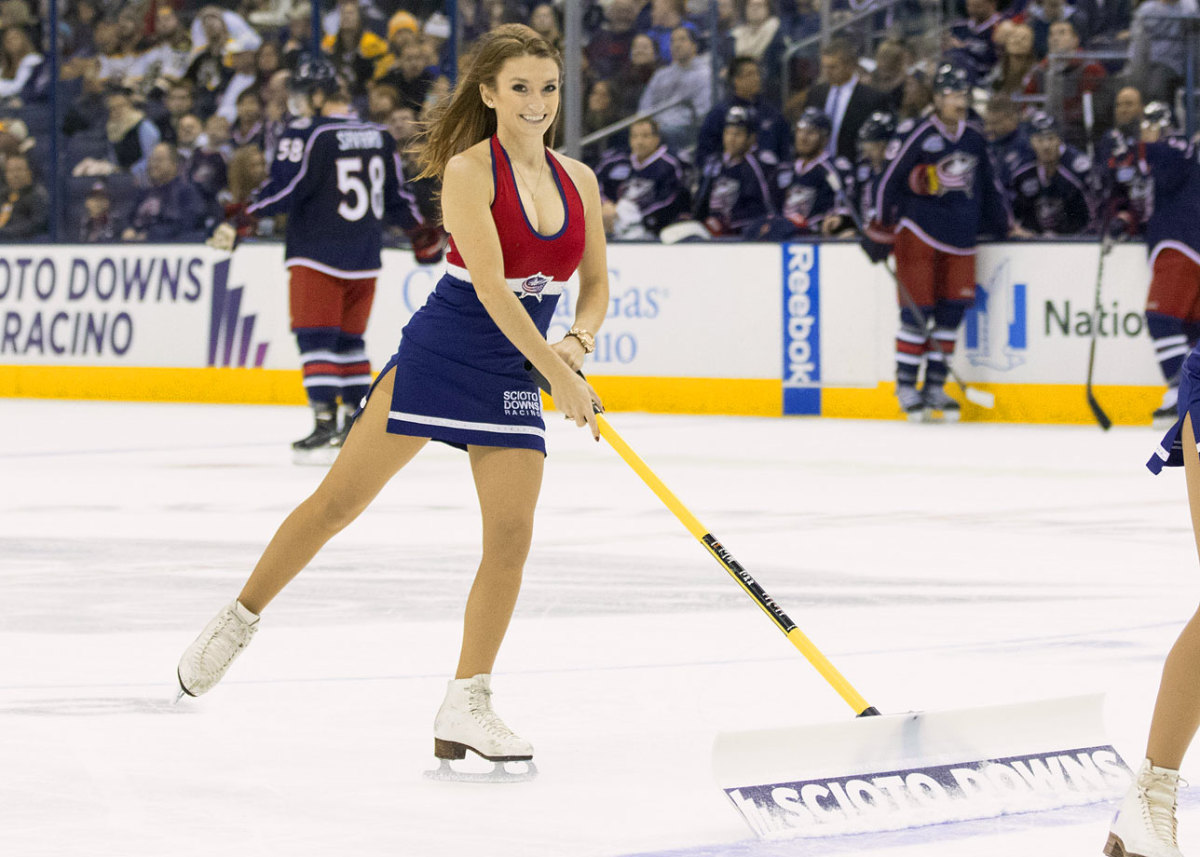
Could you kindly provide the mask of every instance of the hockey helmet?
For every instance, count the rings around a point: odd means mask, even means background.
[[[803,112],[797,121],[795,127],[798,129],[807,128],[816,130],[826,135],[832,134],[832,120],[825,112],[816,107],[808,107]]]
[[[1049,135],[1061,136],[1059,124],[1053,116],[1044,111],[1035,111],[1028,121],[1030,136]]]
[[[739,126],[744,128],[751,133],[755,132],[757,124],[757,116],[756,112],[753,108],[739,105],[734,105],[729,108],[725,114],[724,123],[725,126]]]
[[[896,122],[893,115],[885,111],[876,111],[871,114],[860,128],[858,134],[859,143],[876,142],[887,142],[894,136],[896,129]]]
[[[327,97],[338,94],[342,88],[337,76],[336,70],[331,62],[322,56],[304,52],[298,59],[296,69],[289,82],[289,90],[295,94],[311,95],[316,92],[320,92]]]
[[[1172,123],[1171,111],[1168,105],[1159,101],[1154,101],[1146,105],[1143,110],[1142,127],[1154,127],[1163,128],[1170,127]]]
[[[970,75],[967,70],[961,66],[948,62],[939,65],[935,73],[933,81],[933,90],[935,94],[943,94],[949,92],[967,92],[971,87]]]

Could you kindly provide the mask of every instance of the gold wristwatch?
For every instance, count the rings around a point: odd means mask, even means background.
[[[590,332],[582,328],[576,327],[572,327],[566,336],[573,336],[578,340],[586,354],[592,353],[595,349],[594,335]]]

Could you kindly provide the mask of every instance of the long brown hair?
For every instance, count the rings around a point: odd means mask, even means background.
[[[481,83],[495,89],[498,72],[508,59],[525,56],[553,59],[558,67],[561,82],[563,67],[561,55],[550,43],[530,27],[520,24],[506,24],[494,28],[480,39],[453,93],[434,108],[431,116],[415,143],[422,170],[419,177],[441,177],[449,159],[495,133],[497,124],[494,110],[484,104],[480,92]],[[553,145],[561,113],[561,109],[543,138],[547,146]]]

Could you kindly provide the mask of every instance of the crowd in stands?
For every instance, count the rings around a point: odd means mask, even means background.
[[[947,60],[966,70],[1015,214],[1036,235],[1084,234],[1099,228],[1106,158],[1149,101],[1163,101],[1182,116],[1187,38],[1196,39],[1197,0],[834,0],[831,24],[854,19],[821,47],[818,0],[717,0],[715,13],[709,0],[582,0],[585,136],[640,112],[653,117],[586,144],[582,155],[601,177],[607,224],[613,237],[648,240],[678,222],[702,227],[707,236],[769,240],[849,231],[852,219],[831,214],[856,201],[856,172],[863,162],[864,125],[903,133],[930,111],[932,70]],[[50,162],[52,80],[45,54],[50,36],[33,0],[0,0],[0,241],[27,241],[47,234],[51,176],[60,176],[61,241],[199,241],[224,219],[246,236],[270,236],[274,224],[247,216],[245,208],[273,159],[289,113],[288,80],[299,58],[314,45],[310,0],[224,0],[223,5],[200,5],[192,0],[64,0],[60,4],[57,169]],[[418,171],[407,149],[428,109],[448,93],[456,76],[450,17],[442,0],[328,0],[319,7],[321,50],[333,61],[360,115],[386,126],[398,142],[409,178]],[[561,47],[564,41],[563,0],[458,0],[454,9],[464,54],[477,36],[500,23],[525,22]],[[1047,175],[1065,185],[1071,217],[1048,218]],[[436,188],[427,180],[414,187],[424,215],[436,219]],[[817,161],[841,190],[832,196],[813,191],[811,172]]]

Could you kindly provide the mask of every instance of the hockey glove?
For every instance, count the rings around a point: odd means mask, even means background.
[[[892,250],[892,246],[888,244],[876,242],[869,237],[865,236],[860,238],[860,246],[872,263],[878,263],[885,262]]]
[[[412,230],[407,233],[417,263],[423,265],[431,265],[436,264],[442,260],[450,236],[440,226],[434,225],[426,225]]]
[[[236,245],[237,241],[237,231],[234,226],[225,222],[221,222],[214,230],[212,234],[205,242],[207,246],[222,252],[232,252]]]

